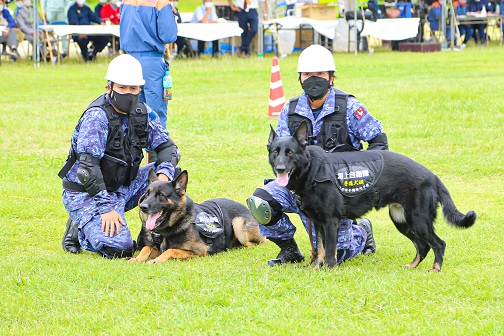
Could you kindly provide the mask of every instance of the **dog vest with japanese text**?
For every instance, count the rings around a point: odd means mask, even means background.
[[[315,175],[314,181],[319,182],[331,181],[339,190],[344,196],[351,197],[359,195],[369,191],[375,185],[379,178],[383,169],[383,159],[380,151],[360,151],[358,152],[332,153],[327,153],[325,161],[319,168]]]

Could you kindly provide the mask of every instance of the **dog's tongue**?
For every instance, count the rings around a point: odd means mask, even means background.
[[[288,174],[284,173],[280,174],[277,174],[277,183],[281,186],[285,187],[288,183],[289,182],[289,178]]]
[[[160,217],[161,213],[160,211],[159,213],[152,215],[149,214],[146,223],[146,228],[149,230],[153,230],[155,226],[157,219]]]

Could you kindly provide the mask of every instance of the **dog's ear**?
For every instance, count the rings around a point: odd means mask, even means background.
[[[177,177],[173,182],[174,187],[177,194],[181,196],[185,194],[188,181],[188,172],[184,169]]]
[[[296,140],[301,148],[304,150],[305,148],[308,144],[308,125],[306,120],[303,120],[293,135]]]
[[[267,146],[268,151],[270,151],[271,145],[273,141],[277,136],[277,135],[273,128],[271,124],[270,125],[270,133]]]
[[[150,183],[154,182],[159,180],[153,168],[152,167],[149,171],[149,175],[148,176]]]

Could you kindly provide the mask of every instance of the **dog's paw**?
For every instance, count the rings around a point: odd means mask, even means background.
[[[159,264],[165,261],[166,260],[163,260],[159,258],[154,258],[156,259],[153,259],[149,261],[148,260],[148,264]]]
[[[415,267],[418,266],[412,263],[408,264],[406,264],[402,265],[402,268],[411,269],[417,268]]]
[[[145,261],[140,259],[137,257],[133,257],[135,258],[131,258],[127,261],[130,263],[137,262]]]

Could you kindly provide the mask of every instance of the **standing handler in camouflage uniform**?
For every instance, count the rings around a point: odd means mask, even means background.
[[[353,96],[333,88],[335,67],[333,54],[321,45],[312,45],[304,50],[299,56],[298,65],[299,80],[304,91],[300,96],[292,99],[284,106],[279,117],[276,130],[277,136],[289,136],[295,132],[302,121],[307,120],[310,128],[311,145],[318,145],[331,152],[362,150],[361,140],[369,143],[368,149],[388,150],[388,142],[380,121],[371,116],[363,104]],[[248,206],[260,224],[261,235],[265,236],[281,248],[277,258],[268,261],[268,265],[273,266],[284,263],[299,262],[305,260],[293,237],[296,229],[285,212],[298,213],[308,232],[308,220],[298,208],[294,194],[273,180],[255,191],[247,201]],[[361,252],[365,254],[372,253],[376,250],[371,223],[368,219],[361,219],[356,224],[353,220],[343,219],[340,223],[338,234],[338,263],[348,260]],[[311,234],[313,247],[316,247],[315,231],[313,227]]]
[[[153,168],[161,180],[171,180],[179,157],[178,150],[160,121],[159,116],[144,103],[138,102],[141,87],[144,83],[141,64],[132,56],[123,54],[111,61],[105,79],[108,79],[107,93],[100,96],[90,104],[81,117],[72,136],[70,153],[65,165],[59,174],[63,181],[63,203],[70,216],[62,242],[63,249],[68,252],[79,253],[82,248],[98,253],[106,258],[123,257],[131,257],[134,252],[134,243],[123,214],[136,206],[141,195],[145,193],[148,185],[148,171]],[[142,149],[157,152],[157,162],[140,167],[143,155]]]

